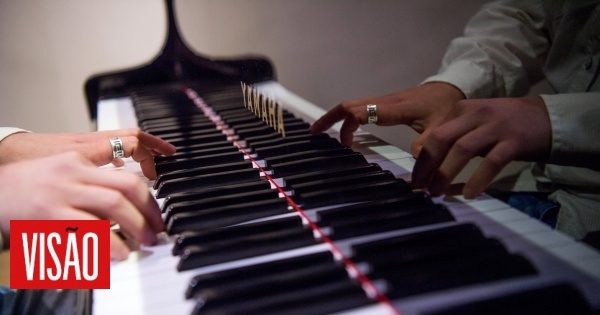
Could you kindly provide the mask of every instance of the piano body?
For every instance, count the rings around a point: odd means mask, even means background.
[[[163,208],[166,228],[157,246],[139,248],[128,260],[111,265],[111,289],[93,291],[93,314],[406,314],[598,314],[600,310],[600,253],[554,230],[499,201],[484,195],[470,201],[454,195],[436,199],[411,191],[408,182],[414,159],[407,153],[359,130],[352,149],[339,146],[336,127],[319,138],[306,133],[307,125],[325,112],[276,83],[274,69],[268,60],[254,57],[237,60],[210,60],[189,50],[178,33],[172,0],[165,0],[168,17],[168,36],[161,54],[149,64],[133,69],[94,76],[86,82],[85,90],[92,118],[97,118],[98,130],[137,127],[170,140],[179,148],[175,158],[156,158],[158,179],[147,183]],[[283,104],[287,136],[284,140],[243,107],[240,80]],[[124,171],[141,173],[136,163],[128,161]]]

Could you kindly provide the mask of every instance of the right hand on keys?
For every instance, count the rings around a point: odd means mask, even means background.
[[[483,191],[507,164],[513,160],[532,161],[545,161],[549,158],[552,138],[549,116],[543,100],[539,97],[480,99],[465,100],[463,94],[454,86],[440,82],[431,82],[408,90],[387,95],[344,102],[328,112],[311,126],[310,131],[315,134],[323,132],[339,121],[344,120],[340,133],[341,143],[351,147],[353,133],[362,124],[367,123],[367,104],[377,104],[377,125],[405,124],[422,134],[413,141],[411,148],[412,153],[417,159],[412,176],[412,183],[415,188],[426,189],[435,197],[444,193],[469,160],[480,155],[485,158],[463,187],[463,195],[468,198],[473,198]]]
[[[156,243],[156,234],[163,230],[163,224],[157,203],[150,194],[147,187],[138,176],[130,173],[109,171],[97,168],[94,164],[77,152],[68,152],[53,156],[13,163],[0,167],[0,229],[7,242],[10,230],[10,220],[44,219],[83,220],[108,219],[118,222],[123,232],[141,244],[150,245]],[[129,250],[125,243],[115,234],[111,232],[111,258],[121,260],[127,258]]]

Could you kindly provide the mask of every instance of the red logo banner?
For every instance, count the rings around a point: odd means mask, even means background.
[[[110,288],[110,221],[106,220],[10,220],[10,288],[15,289],[106,289]]]

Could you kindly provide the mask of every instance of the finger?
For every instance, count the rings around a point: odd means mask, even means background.
[[[135,161],[139,163],[143,173],[147,178],[151,179],[155,179],[157,175],[156,174],[154,159],[154,155],[150,152],[142,145],[138,138],[130,136],[120,138],[122,139],[123,145],[125,153],[125,157],[131,157]]]
[[[130,252],[129,248],[127,246],[123,240],[117,235],[113,232],[111,232],[110,235],[110,255],[111,259],[117,260],[120,261],[125,260],[128,256]]]
[[[148,180],[153,180],[157,178],[157,176],[154,159],[152,158],[146,158],[146,159],[139,161],[142,172],[146,178],[150,179]]]
[[[152,135],[148,133],[137,130],[137,137],[140,141],[143,146],[148,150],[153,152],[157,152],[163,155],[168,155],[166,156],[173,155],[176,151],[175,146],[160,138]]]
[[[412,183],[414,187],[419,189],[428,188],[433,176],[438,170],[451,148],[458,139],[476,127],[477,122],[467,116],[461,116],[461,118],[450,121],[432,130],[425,140],[421,149],[413,170],[412,179]]]
[[[71,206],[88,212],[104,219],[109,219],[118,222],[122,229],[130,235],[136,240],[143,244],[150,245],[154,243],[156,239],[155,233],[149,224],[138,210],[120,192],[102,187],[80,185],[75,187],[70,187],[67,191],[71,196]]]
[[[514,148],[516,147],[507,142],[500,142],[487,154],[474,173],[467,182],[463,190],[463,194],[465,198],[472,199],[485,190],[485,189],[494,179],[507,164],[515,158],[516,154]]]
[[[113,159],[113,161],[111,163],[116,167],[120,167],[124,166],[125,163],[124,162],[121,158],[116,158],[118,159]]]
[[[163,223],[160,214],[160,210],[156,202],[149,192],[147,188],[136,175],[120,172],[107,172],[103,170],[93,168],[82,171],[82,182],[87,184],[99,186],[117,191],[123,195],[141,214],[146,221],[148,221],[153,231],[158,232],[162,231],[163,227]]]
[[[59,220],[97,220],[100,218],[87,212],[82,211],[78,209],[72,208],[64,208],[62,209],[55,209],[57,210],[50,213],[46,213],[51,216],[47,219]],[[127,258],[129,254],[129,249],[125,243],[118,236],[111,232],[110,235],[110,253],[111,259],[122,260]]]
[[[431,131],[431,129],[427,129],[421,133],[411,144],[411,153],[414,158],[418,158],[421,150],[422,150],[423,144],[425,142]]]
[[[483,153],[488,151],[490,147],[494,144],[493,132],[491,132],[485,128],[481,127],[469,132],[456,141],[449,151],[446,157],[433,177],[428,188],[429,193],[433,196],[437,196],[445,192],[453,180],[468,163],[473,158]]]
[[[354,116],[350,115],[348,115],[348,116],[344,121],[340,130],[340,142],[344,145],[350,147],[352,146],[353,140],[353,133],[357,130],[359,126],[359,122],[356,120]]]
[[[348,110],[340,104],[335,107],[329,111],[316,121],[313,123],[309,130],[312,134],[319,134],[329,129],[336,123],[346,118],[348,114]]]
[[[170,155],[174,154],[176,150],[175,147],[166,141],[158,137],[154,136],[150,134],[134,128],[118,130],[103,131],[110,137],[135,137],[148,151],[157,152],[164,155]]]

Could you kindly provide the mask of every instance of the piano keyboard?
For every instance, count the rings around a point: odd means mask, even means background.
[[[290,92],[276,82],[270,81],[255,85],[263,93],[278,100],[286,111],[286,138],[282,139],[244,109],[239,86],[208,91],[201,86],[180,87],[164,86],[151,90],[141,89],[131,97],[104,99],[98,103],[98,130],[137,127],[165,138],[179,147],[176,157],[156,158],[158,179],[147,183],[164,211],[166,231],[160,235],[160,244],[133,252],[126,261],[111,265],[111,289],[94,291],[93,314],[404,314],[512,313],[516,310],[545,314],[582,314],[600,311],[600,253],[485,195],[469,201],[457,196],[434,198],[411,190],[407,183],[414,161],[409,154],[359,129],[352,149],[341,147],[337,141],[338,124],[329,135],[311,136],[307,133],[308,124],[322,115],[324,111]],[[128,161],[123,171],[141,173],[136,163]]]

